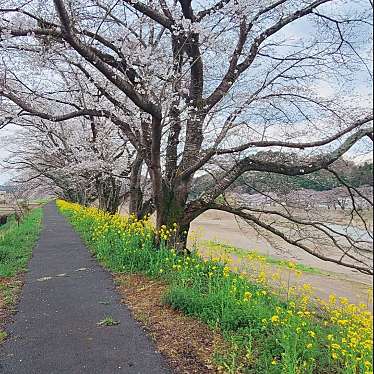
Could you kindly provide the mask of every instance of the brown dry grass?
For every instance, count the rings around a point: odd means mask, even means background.
[[[5,308],[5,301],[3,296],[1,292],[0,293],[0,322],[1,324],[3,314],[5,314],[4,310]],[[6,278],[1,278],[0,276],[0,289],[7,287],[8,283],[8,279]]]
[[[192,374],[204,374],[219,373],[212,362],[212,357],[216,348],[222,346],[222,339],[219,334],[215,333],[204,324],[173,309],[162,302],[165,291],[167,287],[163,282],[152,280],[142,275],[118,275],[115,277],[119,291],[123,297],[122,301],[129,307],[135,319],[143,325],[153,339],[158,349],[165,357],[175,373]]]
[[[21,280],[22,276],[15,276],[10,278],[6,277],[0,277],[0,330],[3,325],[7,322],[9,318],[14,312],[13,308],[17,301],[22,287],[23,281]]]

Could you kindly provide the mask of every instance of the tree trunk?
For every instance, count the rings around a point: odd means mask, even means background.
[[[99,181],[97,185],[98,192],[99,198],[99,207],[100,209],[112,214],[116,214],[121,203],[121,199],[120,195],[121,191],[121,184],[113,177],[109,177],[103,181]]]
[[[63,191],[63,198],[66,200],[70,202],[79,204],[85,206],[87,205],[87,199],[84,193],[79,189],[67,189]]]
[[[129,213],[135,215],[139,219],[141,219],[143,214],[143,193],[141,187],[141,174],[143,158],[138,154],[132,166],[130,178],[129,204]]]
[[[159,217],[157,229],[164,225],[169,228],[174,228],[176,223],[176,232],[174,232],[172,236],[173,240],[173,244],[178,251],[185,251],[187,248],[187,241],[190,225],[193,219],[190,215],[186,214],[187,201],[190,181],[179,181],[179,183],[174,183],[174,186],[168,186],[164,181],[162,188],[163,194],[161,207],[159,212],[157,212]]]

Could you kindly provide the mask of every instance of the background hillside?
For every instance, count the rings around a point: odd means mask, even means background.
[[[275,192],[285,194],[298,190],[304,189],[318,191],[328,191],[343,185],[329,171],[322,170],[309,175],[293,177],[279,174],[258,172],[247,173],[241,176],[231,187],[231,192],[254,194],[259,191],[266,192]],[[373,186],[373,163],[364,163],[358,164],[349,161],[339,162],[334,164],[334,169],[347,184],[354,187]],[[194,183],[193,192],[193,197],[200,195],[205,190],[210,186],[216,183],[212,175],[207,174],[196,178]]]

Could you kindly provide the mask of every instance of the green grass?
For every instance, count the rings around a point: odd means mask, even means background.
[[[114,320],[112,316],[108,316],[104,318],[104,319],[97,323],[97,326],[107,326],[107,327],[119,325],[120,322],[115,320]]]
[[[4,331],[0,329],[0,343],[1,343],[7,338],[8,334]]]
[[[162,278],[169,286],[163,300],[173,307],[208,324],[211,328],[220,331],[226,342],[224,349],[216,352],[215,362],[225,373],[308,374],[367,374],[372,364],[372,345],[367,343],[372,341],[372,331],[368,315],[349,311],[343,304],[337,304],[333,320],[330,314],[317,315],[309,308],[311,301],[306,295],[286,301],[279,297],[264,285],[252,282],[243,276],[232,272],[225,264],[211,260],[205,261],[197,255],[186,256],[169,249],[164,241],[156,251],[154,245],[153,232],[146,224],[123,221],[120,216],[113,216],[75,206],[66,207],[62,206],[62,211],[87,243],[92,252],[101,263],[113,272],[141,273],[153,278]],[[357,334],[358,344],[350,346],[350,332]],[[333,343],[339,342],[339,350],[334,351]]]
[[[0,237],[1,239],[4,235],[5,231],[6,231],[16,222],[14,214],[13,214],[9,216],[8,215],[7,223],[5,225],[1,225],[0,228]]]
[[[0,284],[0,304],[9,311],[15,304],[22,285],[21,281],[17,279],[16,275],[21,272],[26,270],[27,264],[31,256],[33,248],[39,236],[41,228],[42,209],[38,208],[30,212],[18,226],[14,216],[10,216],[7,223],[0,227],[0,276],[5,282]],[[7,333],[0,329],[0,344],[7,338]]]
[[[262,257],[267,264],[271,264],[283,268],[288,268],[288,261],[282,260],[253,251],[248,250],[225,244],[214,241],[205,241],[201,244],[203,248],[211,249],[218,252],[222,251],[227,254],[235,254],[239,258],[245,258],[249,255],[254,254]],[[302,272],[319,275],[323,275],[328,274],[319,269],[301,264],[299,263],[295,263],[295,269]]]
[[[28,262],[31,256],[32,250],[39,236],[41,225],[42,209],[38,208],[29,213],[24,219],[19,226],[12,217],[8,223],[1,228],[0,235],[0,277],[11,277],[15,275],[19,272],[25,271]]]

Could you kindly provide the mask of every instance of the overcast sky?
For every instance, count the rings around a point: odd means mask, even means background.
[[[0,165],[0,185],[8,181],[9,177],[9,176],[8,172],[4,171]],[[3,161],[7,154],[6,153],[4,150],[0,149],[0,164]]]
[[[372,101],[372,81],[367,79],[366,74],[356,74],[352,87],[352,91],[356,91],[361,98],[361,104],[365,107],[367,103]],[[7,146],[3,143],[2,138],[7,136],[12,133],[15,129],[0,129],[0,185],[7,182],[10,177],[9,171],[2,169],[1,165],[6,158],[8,154],[6,150]],[[308,25],[307,21],[302,20],[291,25],[284,31],[287,36],[291,38],[295,37],[299,38],[301,33],[308,33],[312,31]],[[371,144],[369,145],[364,141],[359,144],[349,152],[349,156],[353,157],[358,155],[367,153],[368,149],[371,149]],[[334,92],[334,87],[329,84],[328,82],[321,80],[319,88],[320,92],[319,93],[323,96],[328,96]],[[371,47],[360,51],[364,57],[372,56],[372,50]],[[331,12],[334,13],[334,5],[330,4],[323,8],[327,14]],[[355,7],[362,6],[363,2],[354,1]],[[348,2],[348,7],[353,6]],[[370,70],[372,67],[370,63]],[[367,32],[366,28],[364,32]]]
[[[1,129],[0,132],[0,185],[8,181],[10,177],[9,171],[6,171],[2,169],[1,164],[2,164],[9,154],[7,151],[7,147],[4,143],[4,138],[8,136],[13,132],[14,132],[14,128],[10,128],[6,129]]]

